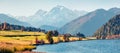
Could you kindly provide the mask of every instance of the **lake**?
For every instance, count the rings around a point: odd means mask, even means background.
[[[55,53],[120,53],[120,40],[91,40],[87,41],[79,41],[71,42],[61,43],[50,45],[41,45],[37,46],[37,48],[32,51],[35,51],[40,52]]]

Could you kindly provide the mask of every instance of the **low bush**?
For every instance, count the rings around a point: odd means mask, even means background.
[[[7,48],[0,48],[0,53],[14,53],[14,50]]]

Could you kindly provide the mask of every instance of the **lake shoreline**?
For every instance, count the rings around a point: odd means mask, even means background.
[[[117,45],[120,44],[120,43],[118,43],[120,39],[106,39],[104,40],[90,40],[86,41],[88,40],[83,41],[79,41],[69,42],[62,43],[50,45],[38,45],[36,49],[32,50],[33,51],[41,52],[52,53],[52,52],[55,53],[55,52],[62,53],[67,53],[65,52],[72,53],[78,53],[78,51],[82,53],[88,53],[86,52],[95,53],[99,53],[99,51],[103,52],[104,53],[109,52],[113,52],[117,50],[115,49],[120,50],[116,48],[120,45]],[[112,50],[114,51],[110,51],[110,49],[113,47],[116,47]],[[104,50],[104,48],[107,48],[109,50]],[[111,44],[115,44],[113,45],[111,47]],[[95,50],[93,50],[94,47]],[[116,42],[117,40],[117,43]]]

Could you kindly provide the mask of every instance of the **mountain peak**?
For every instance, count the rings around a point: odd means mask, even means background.
[[[74,11],[71,10],[63,6],[58,5],[54,7],[48,12],[48,15],[59,15],[63,16],[65,14],[75,14]]]
[[[104,9],[98,9],[95,11],[100,12],[107,11]]]
[[[64,6],[58,5],[55,7],[61,9],[66,8]]]
[[[107,11],[112,12],[118,14],[120,14],[120,8],[115,7],[110,9]]]
[[[65,7],[60,5],[56,5],[58,6],[55,6],[52,10],[60,11],[63,10],[67,10],[69,9]]]
[[[110,11],[113,10],[111,11],[115,10],[119,10],[120,8],[115,7],[108,10]]]
[[[41,10],[39,10],[34,14],[41,15],[42,15],[46,13],[46,11],[39,9]]]

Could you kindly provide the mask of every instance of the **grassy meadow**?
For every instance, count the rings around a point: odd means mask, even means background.
[[[1,44],[0,48],[6,48],[11,50],[9,51],[18,51],[31,50],[36,47],[33,45],[36,44],[35,40],[37,35],[39,41],[40,40],[44,40],[45,44],[49,44],[48,40],[46,38],[46,34],[42,32],[31,32],[16,30],[13,30],[9,31],[0,31],[0,46]],[[54,36],[52,37],[54,41],[54,43],[57,43],[61,41],[64,42],[63,36]],[[80,39],[76,37],[70,37],[70,39],[69,37],[70,41],[75,41]]]

